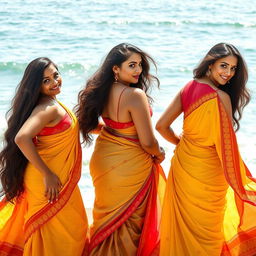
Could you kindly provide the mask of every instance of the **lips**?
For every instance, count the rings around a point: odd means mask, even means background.
[[[139,75],[133,77],[137,80],[139,79]]]
[[[228,79],[229,81],[228,77],[224,76],[221,76],[222,79],[227,81]]]
[[[52,88],[50,89],[52,90],[56,90],[60,88],[60,85],[58,85]]]

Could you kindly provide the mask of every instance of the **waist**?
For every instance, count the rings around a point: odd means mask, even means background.
[[[104,130],[112,135],[117,136],[115,137],[120,137],[131,141],[138,142],[139,142],[139,138],[138,138],[137,134],[127,134],[123,133],[111,128],[111,127],[106,126],[105,125]]]

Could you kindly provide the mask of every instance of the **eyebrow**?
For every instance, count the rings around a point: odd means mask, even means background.
[[[129,62],[129,64],[136,64],[138,62],[134,61],[130,61],[132,62]],[[141,61],[138,63],[142,63],[142,59]]]
[[[60,72],[56,71],[54,72],[50,75],[55,75],[55,74]],[[48,78],[50,78],[50,76],[45,76],[47,77],[43,77],[43,79]]]
[[[225,62],[221,62],[222,64],[231,65],[229,63]],[[238,65],[234,65],[231,67],[236,67]]]

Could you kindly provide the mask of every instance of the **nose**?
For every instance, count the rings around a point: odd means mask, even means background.
[[[56,79],[53,79],[53,83],[54,85],[58,84],[58,79],[54,78]]]
[[[136,72],[141,73],[142,71],[142,67],[141,66],[137,66],[136,71]]]
[[[225,71],[225,72],[227,75],[231,75],[232,70],[230,69],[232,68],[227,68]]]

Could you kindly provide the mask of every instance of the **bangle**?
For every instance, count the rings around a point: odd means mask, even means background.
[[[161,153],[154,156],[158,156],[166,153],[165,152],[165,151],[163,147],[159,147],[160,151],[160,152]]]
[[[161,153],[165,153],[165,151],[163,147],[160,147],[160,151]]]

